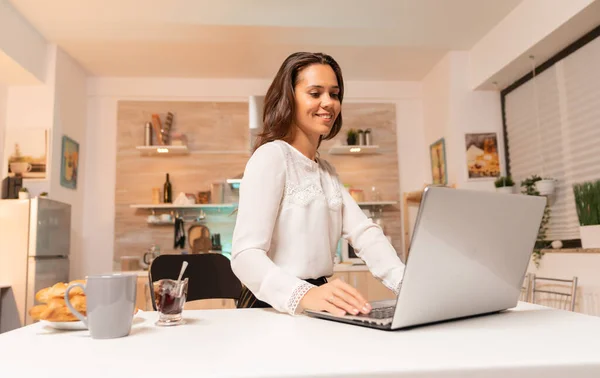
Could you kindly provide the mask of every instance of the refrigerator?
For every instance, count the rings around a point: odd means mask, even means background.
[[[4,330],[30,324],[33,322],[28,313],[30,308],[37,304],[35,300],[35,293],[43,288],[53,285],[58,282],[69,282],[69,264],[71,221],[71,205],[42,197],[37,197],[32,199],[22,200],[0,200],[0,283],[11,286],[14,301],[14,305],[2,309],[2,326]]]

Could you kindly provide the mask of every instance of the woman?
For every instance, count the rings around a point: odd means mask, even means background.
[[[346,238],[365,262],[374,276],[380,278],[387,287],[397,293],[404,273],[404,266],[380,228],[367,218],[343,186],[332,166],[317,156],[317,150],[322,140],[334,138],[342,126],[341,104],[345,90],[341,70],[334,58],[324,54],[300,52],[290,55],[283,63],[266,94],[263,115],[264,130],[258,139],[254,153],[247,163],[240,189],[240,198],[236,224],[233,236],[232,270],[245,286],[237,307],[272,307],[279,311],[297,315],[304,309],[329,312],[337,315],[369,313],[372,307],[357,290],[340,280],[327,281],[325,277],[332,275],[336,249],[340,237]]]

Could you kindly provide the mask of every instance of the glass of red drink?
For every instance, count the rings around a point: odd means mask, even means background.
[[[188,277],[180,281],[168,279],[164,279],[154,282],[154,289],[156,304],[159,316],[158,320],[156,323],[157,325],[166,326],[182,324],[183,320],[182,313],[184,305],[186,301],[188,285]]]

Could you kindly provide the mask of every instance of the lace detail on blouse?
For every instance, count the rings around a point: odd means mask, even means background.
[[[402,281],[400,282],[399,282],[397,286],[391,290],[397,295],[398,295],[400,291],[402,285]]]
[[[340,190],[339,187],[336,187],[333,194],[328,198],[328,203],[330,208],[335,210],[341,207],[343,203],[342,195]]]
[[[393,286],[389,284],[383,280],[380,281],[385,285],[383,286],[385,286],[392,291],[397,295],[399,294],[402,285],[402,281],[400,281],[397,285]]]
[[[288,308],[291,315],[295,314],[298,306],[300,302],[303,297],[309,290],[316,286],[304,281],[296,287],[291,296],[288,302]]]
[[[316,197],[324,195],[323,191],[319,185],[312,180],[302,185],[294,185],[286,182],[285,187],[285,192],[284,201],[290,202],[302,206],[306,206]]]
[[[282,141],[276,141],[275,143],[279,144],[285,156],[287,174],[283,202],[292,203],[296,205],[304,207],[311,203],[314,199],[320,197],[326,199],[329,207],[333,210],[337,210],[341,207],[343,202],[339,184],[336,180],[326,183],[320,182],[320,164],[309,159],[305,156],[301,155],[299,151],[292,151],[293,147]],[[331,166],[322,160],[323,169],[331,170]]]

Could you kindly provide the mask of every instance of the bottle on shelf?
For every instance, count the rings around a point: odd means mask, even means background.
[[[166,180],[163,187],[163,202],[166,203],[172,203],[172,188],[171,184],[169,180],[169,175],[167,172],[166,176]]]

